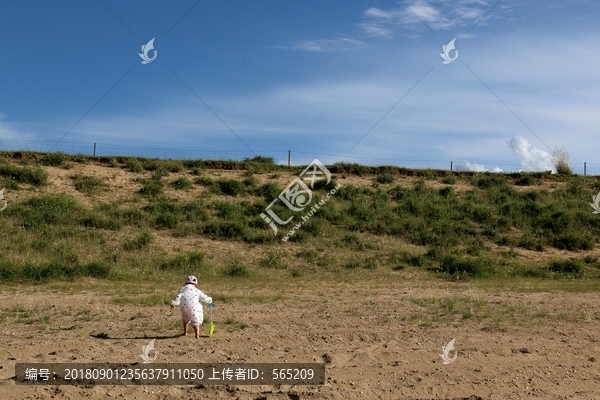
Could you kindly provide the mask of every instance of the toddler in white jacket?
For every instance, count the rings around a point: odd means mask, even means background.
[[[203,292],[196,288],[197,282],[197,278],[194,276],[188,276],[184,285],[179,291],[174,300],[171,301],[170,309],[173,310],[174,306],[179,306],[182,314],[183,331],[183,335],[187,336],[188,325],[191,323],[195,333],[195,338],[199,339],[199,328],[203,321],[203,308],[201,302],[211,306],[212,302],[212,298],[204,294]]]

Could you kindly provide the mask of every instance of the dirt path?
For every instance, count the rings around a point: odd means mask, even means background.
[[[0,399],[102,399],[106,398],[131,399],[231,398],[248,399],[288,399],[303,398],[326,399],[468,398],[501,399],[533,398],[546,399],[600,399],[600,296],[596,294],[496,293],[470,289],[459,296],[434,289],[417,291],[407,284],[404,288],[339,287],[326,293],[320,290],[300,290],[280,298],[274,293],[256,293],[245,301],[240,298],[218,304],[214,314],[218,329],[212,337],[175,337],[180,330],[177,310],[172,315],[166,306],[115,304],[113,295],[101,292],[66,295],[40,287],[13,288],[0,293],[1,314],[0,359]],[[13,379],[15,362],[139,362],[143,346],[156,337],[157,362],[326,362],[326,384],[319,386],[63,386],[33,387],[15,386]],[[455,338],[456,360],[448,365],[442,365],[441,347]],[[106,340],[90,336],[99,333],[108,334]],[[239,322],[246,322],[247,328],[234,330]],[[228,316],[236,323],[223,324]],[[456,309],[449,313],[449,303]]]

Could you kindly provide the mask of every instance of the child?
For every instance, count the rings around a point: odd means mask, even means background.
[[[191,323],[195,332],[195,338],[199,339],[199,327],[203,321],[203,309],[200,301],[211,306],[212,302],[212,298],[207,296],[201,291],[195,287],[197,284],[197,278],[194,276],[188,276],[183,287],[179,291],[174,300],[171,301],[170,309],[173,310],[174,306],[179,305],[182,313],[183,331],[183,335],[187,336],[188,325]]]

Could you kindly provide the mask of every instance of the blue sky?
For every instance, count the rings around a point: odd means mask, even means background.
[[[263,154],[283,161],[291,148],[293,163],[309,162],[316,157],[327,163],[342,160],[366,163],[448,168],[447,160],[468,169],[548,169],[548,151],[565,145],[577,170],[587,160],[589,171],[600,173],[600,56],[597,49],[600,42],[600,1],[509,0],[299,1],[122,1],[108,0],[70,1],[2,0],[0,8],[0,146],[91,152],[91,146],[71,142],[99,142],[99,153],[139,153],[145,150],[113,147],[156,148],[156,155],[233,158]],[[144,44],[154,37],[155,61],[144,65],[138,54]],[[451,64],[442,65],[442,46],[454,39],[458,57]],[[198,149],[206,153],[177,153],[166,149]]]

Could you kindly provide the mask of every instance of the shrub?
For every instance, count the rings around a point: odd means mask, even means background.
[[[424,255],[423,254],[419,254],[403,253],[401,256],[402,261],[407,264],[411,266],[422,267],[430,264],[430,260]]]
[[[555,147],[552,153],[551,158],[553,164],[555,168],[557,173],[563,175],[572,175],[573,173],[572,169],[570,165],[570,156],[568,152],[564,146],[560,147]]]
[[[375,180],[377,183],[384,184],[390,184],[394,182],[395,180],[395,176],[389,173],[384,173],[377,175],[377,176]]]
[[[41,283],[50,280],[69,280],[78,277],[82,277],[105,278],[109,277],[111,270],[109,266],[101,262],[93,262],[88,264],[78,265],[67,265],[57,261],[39,264],[26,264],[19,266],[7,261],[0,262],[0,281],[30,281],[34,283]]]
[[[371,172],[371,168],[357,163],[338,162],[334,164],[328,169],[333,173],[343,173],[352,174],[360,176]]]
[[[255,195],[263,197],[265,200],[270,201],[276,199],[281,192],[281,188],[277,184],[269,182],[260,186],[253,191]]]
[[[289,236],[289,240],[290,242],[299,243],[304,243],[310,237],[304,230],[300,229],[301,230],[296,230],[293,235]]]
[[[171,186],[175,189],[180,190],[186,190],[192,187],[193,186],[191,181],[184,177],[181,177],[171,182]]]
[[[12,179],[5,179],[7,178],[0,180],[1,184],[0,185],[5,188],[7,188],[10,190],[19,190],[20,187],[16,181]]]
[[[196,222],[205,221],[209,218],[209,214],[206,208],[207,208],[203,201],[199,200],[192,200],[182,206],[183,213],[187,222]]]
[[[449,197],[453,195],[454,193],[454,191],[452,187],[445,187],[440,189],[439,190],[439,195],[443,197]]]
[[[165,212],[158,215],[155,220],[155,227],[158,229],[172,229],[176,227],[179,221],[178,217],[175,213]]]
[[[529,175],[525,175],[515,180],[515,185],[520,186],[531,186],[535,184],[537,182],[536,181],[533,176]]]
[[[555,238],[553,242],[553,246],[557,248],[571,251],[582,250],[588,250],[592,249],[595,241],[591,236],[584,234],[572,233],[568,233],[556,238]]]
[[[312,234],[312,236],[319,236],[322,234],[323,230],[323,225],[322,220],[316,218],[312,218],[307,222],[303,225],[301,229],[305,230],[308,233]]]
[[[252,244],[269,244],[274,242],[278,238],[274,235],[269,233],[264,233],[248,234],[249,233],[245,234],[243,238],[244,242]]]
[[[152,172],[151,175],[151,179],[153,180],[160,181],[160,179],[168,175],[169,174],[168,170],[164,168],[162,166]]]
[[[128,158],[125,163],[125,168],[129,171],[135,173],[140,173],[144,171],[144,168],[142,164],[138,159],[134,158]]]
[[[144,182],[142,187],[139,192],[141,194],[150,197],[155,197],[160,195],[164,192],[163,188],[163,184],[159,180],[151,179]]]
[[[151,234],[147,231],[142,233],[135,239],[131,240],[124,243],[123,248],[127,251],[139,250],[144,248],[148,246],[152,242],[153,238]]]
[[[251,189],[257,186],[258,182],[253,176],[251,176],[243,180],[243,185],[247,187],[249,189]]]
[[[70,156],[68,154],[61,152],[54,153],[48,153],[43,156],[40,161],[41,164],[44,165],[56,167],[59,167],[70,160]]]
[[[465,275],[471,277],[488,277],[492,275],[493,269],[488,260],[479,259],[470,259],[461,257],[454,255],[449,255],[441,259],[439,271],[451,275]]]
[[[111,269],[110,266],[105,264],[101,262],[93,262],[83,266],[81,269],[82,271],[82,275],[85,276],[97,278],[105,278],[109,277]]]
[[[43,186],[47,184],[48,176],[46,172],[41,169],[32,169],[30,168],[13,166],[8,164],[0,165],[0,176],[4,177],[8,179],[13,180],[19,183],[25,183],[30,184],[34,186]]]
[[[242,183],[236,180],[227,180],[219,179],[217,182],[218,188],[221,193],[231,196],[236,196],[245,192],[246,188]]]
[[[447,176],[442,179],[442,183],[447,184],[454,185],[457,181],[456,177],[453,175],[449,175],[451,176]]]
[[[239,203],[225,202],[218,202],[213,205],[213,207],[217,212],[216,214],[219,218],[231,220],[240,218],[242,212],[242,208]]]
[[[122,225],[120,220],[109,216],[105,216],[95,213],[93,213],[85,217],[81,220],[81,224],[86,227],[109,230],[117,230],[121,229]]]
[[[583,262],[584,262],[587,264],[593,264],[598,262],[598,258],[597,256],[587,255],[583,258]]]
[[[121,209],[118,211],[117,216],[125,225],[141,226],[145,225],[147,219],[147,215],[139,209],[131,207],[132,208]]]
[[[214,183],[214,182],[211,178],[203,177],[198,177],[194,182],[194,183],[207,187],[211,187]]]
[[[555,260],[550,263],[549,270],[556,273],[565,274],[569,274],[577,276],[581,276],[586,268],[582,264],[579,260],[571,259],[569,260]]]
[[[32,197],[12,207],[4,212],[10,215],[15,215],[19,217],[21,225],[27,229],[34,228],[39,228],[45,225],[72,225],[77,223],[82,210],[81,206],[72,198],[63,194],[59,195],[47,195]]]
[[[209,234],[216,238],[231,239],[240,238],[245,236],[247,229],[245,225],[237,221],[233,222],[216,222],[210,223],[204,226],[202,230],[204,234]]]
[[[169,270],[186,271],[191,274],[194,271],[202,270],[204,266],[204,259],[205,255],[201,252],[190,252],[185,254],[177,256],[171,259],[160,264],[159,268],[162,270]]]
[[[328,191],[334,188],[338,184],[332,179],[328,184],[326,179],[321,179],[315,181],[312,188],[310,189],[313,191],[321,190],[326,191]]]
[[[518,277],[535,278],[545,278],[549,276],[548,271],[544,269],[528,267],[521,267],[515,269],[511,271],[510,275]]]
[[[172,173],[177,173],[182,171],[184,167],[183,163],[181,161],[177,160],[166,160],[163,165],[166,170]]]
[[[285,262],[285,254],[278,252],[271,252],[266,255],[266,257],[262,259],[259,263],[262,267],[272,269],[283,269],[286,267]]]
[[[230,277],[244,277],[249,275],[249,271],[245,266],[240,264],[236,261],[235,261],[223,270],[223,274]]]
[[[254,163],[265,164],[274,165],[274,158],[270,157],[258,156],[256,156],[252,158],[246,158],[242,161],[245,162],[250,162]]]
[[[486,189],[490,189],[494,187],[502,187],[507,186],[507,182],[505,177],[501,175],[492,175],[490,176],[486,176],[476,180],[476,185],[480,188]]]
[[[150,171],[164,171],[164,173],[170,172],[175,173],[179,172],[184,169],[184,165],[181,161],[173,160],[149,159],[145,159],[143,166],[145,170]]]
[[[71,177],[74,183],[75,189],[83,193],[88,194],[92,194],[101,188],[107,186],[104,181],[98,178],[90,176],[84,176],[79,174]]]
[[[436,174],[434,170],[429,169],[425,169],[423,170],[417,170],[415,174],[416,176],[424,178],[426,180],[430,180],[434,178]]]

